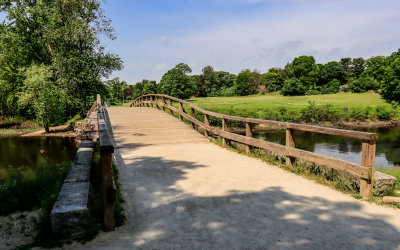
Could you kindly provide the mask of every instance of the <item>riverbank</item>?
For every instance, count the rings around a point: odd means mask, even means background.
[[[23,118],[19,117],[6,117],[0,116],[0,137],[7,136],[16,136],[20,135],[37,131],[41,129],[41,127],[37,123],[33,121],[25,120]]]

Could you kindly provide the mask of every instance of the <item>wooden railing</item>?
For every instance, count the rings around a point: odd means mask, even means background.
[[[115,231],[114,205],[116,198],[116,190],[114,181],[113,177],[112,164],[112,155],[114,152],[114,147],[109,133],[106,119],[108,118],[105,108],[102,107],[101,102],[100,95],[98,94],[95,102],[92,106],[88,113],[88,118],[91,113],[97,110],[97,120],[99,135],[101,162],[102,189],[103,209],[103,219],[104,231]]]
[[[348,173],[356,177],[360,178],[360,194],[364,197],[371,197],[373,194],[373,183],[376,141],[378,138],[378,134],[348,130],[330,128],[308,125],[276,121],[233,116],[212,112],[199,107],[183,100],[170,96],[159,94],[151,94],[138,97],[131,105],[131,107],[156,107],[164,110],[168,109],[173,116],[176,112],[181,120],[186,119],[191,123],[192,129],[196,126],[201,127],[204,131],[204,136],[208,137],[211,133],[217,135],[222,138],[223,145],[227,145],[230,140],[244,144],[246,148],[246,152],[249,153],[252,147],[255,147],[267,150],[277,154],[286,156],[286,164],[292,165],[295,159],[301,159],[313,163]],[[294,130],[353,138],[362,140],[362,154],[361,165],[331,157],[295,148]],[[286,128],[286,146],[253,138],[253,126],[259,124]],[[228,128],[228,121],[245,122],[246,130],[246,136],[230,132]],[[210,116],[216,117],[222,119],[221,129],[216,127],[210,126]],[[195,116],[196,111],[204,114],[204,122],[198,120]],[[190,109],[190,115],[186,112],[184,105]],[[174,102],[176,102],[179,108],[174,108]]]

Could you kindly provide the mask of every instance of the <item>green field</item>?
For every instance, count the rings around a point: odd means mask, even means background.
[[[270,93],[272,94],[261,95],[226,97],[216,97],[194,98],[189,99],[190,102],[205,109],[218,107],[219,108],[229,108],[234,106],[250,110],[263,110],[269,108],[273,108],[285,106],[288,107],[302,107],[307,106],[309,101],[315,101],[316,104],[331,104],[336,106],[349,107],[371,106],[384,105],[390,106],[376,93],[343,93],[322,95],[300,96],[283,96],[277,93]]]
[[[283,96],[277,93],[271,93],[264,95],[241,96],[227,97],[211,97],[191,98],[188,101],[204,109],[224,114],[246,117],[291,122],[299,122],[304,123],[317,124],[322,122],[326,123],[349,122],[386,121],[399,119],[399,111],[394,108],[383,100],[378,93],[343,93],[323,95],[301,96]],[[123,106],[129,106],[128,103]]]

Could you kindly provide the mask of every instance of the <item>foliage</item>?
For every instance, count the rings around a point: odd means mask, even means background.
[[[33,107],[34,103],[21,106],[15,104],[20,103],[20,92],[26,88],[26,69],[30,69],[37,65],[48,68],[51,73],[50,79],[52,83],[51,96],[63,93],[68,97],[68,101],[63,105],[67,116],[73,116],[77,113],[84,114],[93,102],[97,93],[107,96],[107,88],[101,83],[101,78],[106,78],[115,70],[121,69],[123,63],[117,56],[106,52],[99,39],[100,35],[111,39],[115,38],[109,20],[104,15],[98,0],[69,0],[39,1],[9,0],[0,2],[0,7],[5,16],[0,28],[0,113],[12,115],[20,114],[27,117],[38,107]],[[47,102],[52,101],[47,97]]]
[[[260,82],[260,84],[265,86],[267,92],[275,92],[280,91],[286,79],[286,74],[285,70],[278,68],[270,68],[267,73],[261,75]]]
[[[186,74],[191,72],[191,68],[186,64],[180,63],[163,75],[163,76],[159,84],[159,89],[160,93],[165,94],[179,98],[184,99],[188,98],[195,94],[196,86],[192,79]]]
[[[46,132],[49,132],[49,125],[62,123],[65,117],[65,109],[67,101],[66,98],[66,90],[55,85],[53,81],[51,80],[52,74],[50,67],[46,66],[40,66],[32,65],[26,72],[26,77],[23,83],[21,94],[19,98],[19,105],[22,107],[31,107],[38,120],[45,128]]]
[[[388,65],[385,69],[385,73],[382,80],[381,87],[382,91],[381,92],[382,96],[388,101],[390,102],[392,101],[398,104],[400,104],[400,48],[397,53],[393,53],[388,59]]]
[[[372,90],[377,89],[377,84],[372,77],[371,77],[364,76],[357,79],[352,78],[352,79],[349,80],[349,86],[352,92],[355,93],[360,93],[365,92],[369,90]]]
[[[285,93],[285,95],[304,95],[307,90],[312,89],[315,85],[316,87],[317,79],[320,70],[317,64],[315,64],[315,60],[313,56],[301,56],[293,59],[292,63],[288,63],[285,67],[286,72],[289,79],[293,79],[289,82],[285,81],[285,83],[282,89],[282,93]]]
[[[285,96],[293,96],[304,95],[307,90],[307,87],[303,85],[303,83],[297,78],[290,78],[286,80],[281,90],[281,94]]]
[[[306,95],[319,95],[322,93],[317,90],[311,89],[313,90],[308,90],[306,93]]]
[[[30,210],[37,208],[43,208],[48,206],[52,206],[56,199],[61,188],[64,179],[69,167],[70,163],[64,163],[54,166],[43,166],[31,172],[25,172],[23,173],[19,171],[7,180],[0,180],[0,203],[2,204],[0,207],[0,214],[6,214],[17,211]]]
[[[328,84],[324,85],[321,89],[321,93],[324,94],[331,94],[338,93],[339,91],[340,85],[340,81],[337,79],[332,79]]]
[[[128,84],[124,81],[120,81],[119,77],[117,77],[112,79],[105,82],[105,83],[109,88],[110,95],[111,99],[111,103],[113,104],[117,102],[124,102],[128,97],[128,96],[132,95],[131,91]]]

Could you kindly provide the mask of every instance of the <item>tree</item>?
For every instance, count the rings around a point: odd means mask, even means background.
[[[372,77],[378,82],[380,83],[385,75],[386,59],[384,56],[374,56],[376,57],[372,57],[366,60],[365,65],[366,67],[364,72],[362,73],[367,76]]]
[[[291,80],[287,83],[288,80],[285,81],[283,88],[286,88],[285,93],[298,93],[295,95],[304,95],[307,90],[312,89],[316,86],[318,74],[319,74],[319,67],[315,64],[315,60],[313,56],[301,56],[296,58],[290,63],[285,66],[285,70],[287,75]],[[300,91],[288,91],[289,89],[293,89],[292,86],[295,82],[301,82],[301,86],[294,88]],[[293,79],[297,79],[296,81]],[[301,90],[305,89],[305,91]]]
[[[350,69],[351,73],[351,76],[355,78],[359,78],[365,69],[365,61],[361,56],[360,58],[356,58],[352,59],[352,64]]]
[[[159,89],[160,93],[166,94],[175,97],[179,98],[184,99],[188,98],[195,94],[196,89],[196,85],[192,80],[192,78],[186,74],[191,72],[191,68],[186,64],[180,63],[163,75],[159,85]]]
[[[40,65],[42,66],[32,65],[26,72],[26,78],[23,84],[21,95],[19,99],[19,105],[23,107],[31,105],[34,113],[39,121],[44,127],[46,132],[49,132],[49,125],[56,124],[62,122],[65,117],[66,91],[67,90],[57,87],[52,80],[52,72],[49,66]]]
[[[255,94],[257,90],[255,79],[255,74],[248,69],[244,70],[243,70],[237,75],[234,87],[234,92],[236,95],[243,96],[251,94]]]
[[[104,15],[98,0],[63,0],[41,1],[9,0],[0,2],[0,8],[6,15],[4,22],[0,24],[0,80],[10,83],[13,92],[17,97],[14,102],[18,100],[18,91],[23,85],[25,78],[25,70],[33,65],[42,65],[50,67],[52,74],[51,80],[55,86],[66,91],[69,98],[66,108],[68,115],[74,115],[78,112],[85,113],[99,91],[107,91],[100,79],[109,77],[112,71],[122,69],[122,63],[120,58],[113,54],[106,52],[99,39],[100,35],[111,39],[115,38],[109,20]],[[24,108],[21,112],[29,111],[29,105]]]
[[[350,68],[351,68],[352,64],[352,59],[348,57],[344,58],[342,58],[339,63],[340,63],[341,66],[343,71],[344,77],[343,81],[340,83],[344,84],[348,83],[348,81],[352,76]]]
[[[148,94],[157,94],[158,92],[158,87],[156,81],[153,81],[143,80],[143,85],[144,83],[143,89],[143,93],[141,93],[145,95]]]
[[[377,88],[377,84],[372,77],[364,76],[363,77],[359,77],[358,79],[353,78],[349,80],[349,86],[352,92],[356,93],[360,93],[365,92],[369,90],[373,90]]]
[[[319,72],[317,85],[322,87],[322,86],[326,85],[330,82],[335,79],[339,80],[340,82],[344,82],[345,76],[342,66],[338,62],[332,61],[324,65],[319,65],[320,70]]]
[[[284,84],[281,90],[281,94],[285,96],[292,96],[305,95],[306,91],[308,90],[306,86],[304,86],[302,82],[297,78],[290,78],[286,80],[285,80]]]
[[[260,84],[264,85],[266,88],[267,92],[274,92],[279,91],[282,87],[286,78],[286,73],[283,69],[277,68],[270,68],[267,73],[261,75],[260,82]]]
[[[387,58],[387,66],[385,67],[385,71],[381,84],[381,90],[382,88],[381,94],[385,100],[399,104],[400,104],[400,50],[399,48],[398,52],[393,53],[392,55]]]

